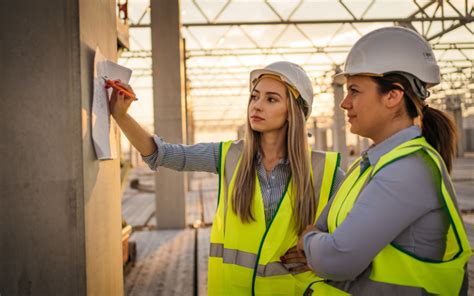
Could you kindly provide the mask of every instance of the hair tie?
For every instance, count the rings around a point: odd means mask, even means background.
[[[429,109],[429,105],[427,104],[425,104],[422,109],[422,114],[425,114],[428,109]]]

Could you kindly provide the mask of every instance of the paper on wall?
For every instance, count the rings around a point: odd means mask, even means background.
[[[117,64],[106,59],[101,52],[99,47],[97,47],[94,60],[94,83],[92,109],[92,137],[97,160],[102,160],[115,159],[117,156],[117,144],[116,140],[117,128],[115,124],[112,124],[108,104],[109,93],[107,89],[105,89],[105,82],[101,77],[106,76],[111,80],[119,79],[124,82],[128,83],[132,74],[132,70]]]

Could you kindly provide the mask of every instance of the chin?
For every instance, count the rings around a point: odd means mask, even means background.
[[[355,127],[351,124],[350,129],[349,129],[351,133],[356,134],[357,134],[357,131]]]
[[[264,132],[265,130],[260,127],[252,125],[250,125],[251,130],[257,132]]]
[[[351,125],[350,130],[351,133],[362,137],[366,137],[361,133],[361,131],[357,129],[358,128],[353,126],[353,125]]]
[[[265,133],[274,131],[276,130],[268,127],[255,126],[251,126],[251,129],[256,132],[263,133]]]

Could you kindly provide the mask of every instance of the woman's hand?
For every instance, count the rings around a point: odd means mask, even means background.
[[[298,245],[297,243],[297,248],[299,251],[304,253],[304,237],[307,233],[315,231],[319,231],[319,230],[315,225],[311,224],[309,225],[307,225],[306,229],[303,231],[299,238]]]
[[[299,251],[296,246],[287,251],[280,259],[285,266],[290,272],[295,273],[299,273],[308,271],[312,270],[308,267],[307,263],[307,260],[304,254],[304,252]]]
[[[299,273],[311,270],[307,263],[307,259],[304,252],[304,236],[308,233],[314,231],[320,231],[315,225],[308,225],[301,235],[298,242],[296,246],[288,250],[280,259],[285,266],[290,272]]]
[[[122,118],[126,115],[129,108],[134,99],[125,94],[125,92],[113,88],[109,103],[109,109],[112,116],[117,120]],[[135,94],[131,86],[118,80],[115,80],[115,83],[126,89],[128,91],[133,94]],[[106,88],[112,87],[106,83]]]

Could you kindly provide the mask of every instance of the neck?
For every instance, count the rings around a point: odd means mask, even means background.
[[[262,155],[264,159],[280,159],[286,157],[286,132],[282,133],[283,132],[272,132],[266,133],[261,134],[260,143],[260,147]]]
[[[375,145],[376,145],[382,142],[398,132],[413,125],[414,123],[413,119],[406,117],[400,118],[402,117],[396,117],[391,121],[382,129],[380,129],[378,133],[375,135],[368,137],[371,138]]]

